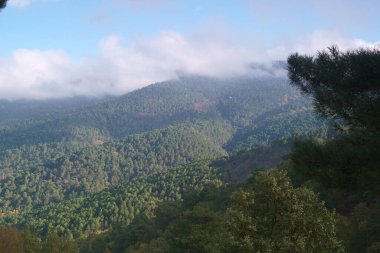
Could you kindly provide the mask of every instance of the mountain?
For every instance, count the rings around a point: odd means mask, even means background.
[[[356,109],[343,91],[342,95],[333,95],[333,101],[327,101],[324,96],[304,97],[281,78],[241,78],[219,79],[197,76],[192,76],[154,84],[119,97],[92,99],[75,98],[45,101],[0,101],[0,175],[0,250],[6,252],[45,251],[93,253],[158,252],[239,252],[266,251],[306,252],[379,252],[379,219],[380,215],[378,177],[380,140],[375,118],[365,114],[345,114]],[[358,95],[365,106],[376,107],[375,97]],[[330,93],[312,79],[309,84],[319,92]],[[259,71],[269,72],[273,69],[261,64],[252,67]],[[339,110],[342,97],[348,101],[343,112]],[[339,114],[330,115],[330,108],[338,108]],[[313,106],[319,109],[321,118],[313,112]],[[295,78],[296,84],[304,88],[301,79]],[[318,108],[323,103],[329,103],[326,107]],[[359,123],[364,117],[366,124]]]
[[[184,165],[200,161],[208,161],[236,154],[224,166],[226,175],[233,181],[245,180],[255,168],[276,166],[290,150],[292,140],[312,133],[327,139],[329,134],[326,122],[314,115],[310,99],[303,97],[282,78],[241,78],[219,79],[197,76],[191,76],[154,84],[118,97],[87,99],[74,98],[65,100],[4,102],[4,111],[14,105],[13,113],[4,114],[0,121],[0,209],[3,223],[30,227],[40,234],[45,234],[51,228],[60,233],[80,237],[94,230],[105,230],[113,224],[131,222],[137,213],[130,212],[130,217],[120,214],[121,202],[101,196],[127,194],[124,188],[133,189],[133,194],[143,194],[146,198],[130,204],[140,211],[148,210],[148,203],[173,198],[180,199],[183,190],[194,183],[202,187],[212,180],[202,176],[197,167]],[[173,195],[152,193],[151,188],[162,180],[167,180]],[[89,217],[93,223],[74,221],[77,212]],[[104,221],[106,209],[116,209],[112,217]],[[245,157],[249,153],[266,154],[270,163],[264,159],[265,155]],[[100,198],[99,206],[91,206],[95,198]],[[183,176],[171,178],[171,172]],[[189,173],[195,177],[191,179],[182,173]],[[148,189],[143,186],[148,179]],[[164,191],[159,187],[155,191]],[[29,105],[35,106],[28,110]],[[237,160],[240,165],[235,166]]]
[[[195,119],[225,119],[235,128],[248,127],[254,123],[255,118],[288,104],[298,103],[311,109],[309,101],[301,96],[296,90],[288,85],[286,79],[274,78],[253,79],[241,78],[223,80],[201,77],[184,77],[176,80],[154,84],[128,94],[92,105],[66,110],[50,112],[45,114],[38,114],[34,117],[11,121],[7,121],[0,124],[0,132],[1,144],[3,148],[15,147],[25,144],[32,144],[44,142],[80,141],[95,142],[99,139],[104,140],[124,137],[130,134],[144,132]]]
[[[70,97],[72,98],[50,99],[41,100],[35,99],[10,100],[2,99],[0,101],[0,122],[9,121],[22,120],[29,119],[46,115],[59,113],[97,104],[108,99],[112,99],[109,97],[99,98],[77,97]]]

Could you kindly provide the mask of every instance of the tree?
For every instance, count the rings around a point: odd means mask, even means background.
[[[226,244],[224,252],[340,252],[341,248],[340,244],[336,237],[335,224],[335,215],[327,210],[323,202],[320,201],[317,195],[307,188],[294,188],[285,172],[281,170],[274,171],[259,171],[254,178],[254,183],[253,190],[248,191],[244,190],[237,191],[233,196],[232,201],[232,205],[227,212],[226,226],[228,235],[225,240]]]
[[[306,180],[315,180],[325,188],[342,191],[346,194],[360,195],[364,197],[368,200],[375,200],[380,193],[380,187],[379,183],[380,173],[379,167],[380,163],[380,139],[378,135],[370,135],[363,133],[352,133],[349,135],[340,136],[326,143],[319,143],[314,140],[297,141],[293,145],[292,151],[289,157],[291,159],[292,169]]]
[[[334,200],[329,204],[334,207],[345,216],[339,223],[340,236],[345,242],[347,252],[379,252],[379,201],[380,187],[379,183],[380,175],[380,119],[379,115],[380,105],[380,48],[370,49],[360,49],[343,52],[339,51],[337,47],[332,47],[319,53],[316,57],[293,54],[288,59],[288,74],[292,84],[298,87],[305,93],[313,96],[315,108],[322,116],[334,119],[338,126],[343,127],[350,131],[345,131],[326,143],[320,143],[310,140],[295,143],[290,158],[291,170],[305,183],[322,193],[321,196]]]
[[[292,84],[300,88],[301,91],[312,96],[314,100],[314,105],[316,109],[322,116],[334,119],[338,123],[344,123],[348,126],[378,132],[380,129],[380,117],[377,116],[380,109],[380,49],[366,49],[362,48],[345,52],[340,51],[335,45],[326,50],[319,52],[316,57],[296,54],[293,54],[288,57],[288,75]]]
[[[49,231],[42,250],[43,253],[79,253],[79,249],[75,242],[74,242],[70,240],[66,240],[58,236],[56,233]]]
[[[314,56],[302,56],[295,54],[288,57],[288,75],[293,85],[299,87],[303,92],[312,96],[316,110],[324,117],[334,119],[338,126],[348,127],[348,131],[326,144],[319,144],[308,141],[296,144],[291,155],[295,170],[309,179],[316,179],[325,186],[335,189],[343,190],[347,193],[359,193],[370,199],[379,194],[380,190],[378,182],[380,174],[379,168],[380,132],[380,52],[380,48],[368,49],[362,48],[345,52],[341,52],[335,45]]]
[[[0,10],[6,7],[7,0],[0,0]]]
[[[40,252],[40,246],[39,240],[36,235],[32,234],[29,230],[30,229],[26,229],[22,232],[23,248],[23,253],[35,253]]]

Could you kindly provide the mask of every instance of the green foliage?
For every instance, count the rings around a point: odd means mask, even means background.
[[[367,199],[371,199],[380,194],[380,190],[378,182],[380,175],[378,167],[380,163],[380,136],[377,134],[363,133],[352,133],[347,135],[341,136],[325,144],[322,144],[311,140],[300,142],[296,142],[290,157],[293,164],[292,168],[306,179],[316,179],[326,187],[334,189],[342,190],[350,194],[359,194]]]
[[[79,248],[75,242],[59,237],[55,233],[50,233],[44,241],[40,239],[29,231],[28,230],[22,231],[18,230],[15,228],[10,228],[0,227],[0,252],[13,253],[75,253],[79,253]]]
[[[347,248],[349,252],[362,252],[365,250],[368,252],[375,252],[379,250],[380,236],[380,206],[379,202],[375,203],[368,204],[364,203],[360,203],[356,205],[354,210],[351,215],[350,219],[351,225],[350,227],[352,230],[348,239],[349,244]]]
[[[293,84],[300,88],[304,93],[312,95],[315,107],[323,116],[332,118],[338,121],[343,120],[345,124],[355,127],[365,128],[370,131],[380,131],[380,121],[378,114],[380,107],[380,98],[379,94],[380,90],[380,72],[378,67],[380,64],[380,49],[359,49],[342,53],[337,47],[332,47],[325,51],[319,52],[316,57],[308,56],[302,56],[295,54],[289,56],[288,63],[289,77]]]
[[[217,186],[210,183],[200,191],[188,191],[184,196],[183,201],[166,201],[158,204],[154,211],[154,215],[150,217],[143,214],[136,218],[130,225],[115,227],[110,233],[90,239],[82,243],[81,252],[86,253],[96,253],[108,248],[114,253],[129,252],[164,252],[168,253],[181,252],[218,252],[218,238],[221,231],[223,231],[222,224],[223,213],[225,210],[229,201],[229,196],[235,187],[224,185]],[[91,245],[95,241],[99,242],[97,250]],[[100,238],[108,238],[104,241]]]
[[[219,234],[222,231],[218,229],[221,223],[220,220],[221,214],[214,211],[207,206],[197,205],[192,208],[193,209],[183,211],[177,219],[168,226],[167,235],[167,240],[171,248],[170,252],[177,253],[184,252],[188,253],[193,252],[207,252],[216,247],[216,243],[213,241],[215,234]]]
[[[118,186],[109,188],[98,193],[83,197],[73,198],[69,200],[47,205],[40,208],[29,211],[22,212],[16,215],[10,215],[3,218],[4,223],[28,227],[37,233],[43,235],[49,230],[53,230],[62,235],[78,237],[105,230],[116,224],[130,224],[136,216],[141,213],[149,214],[160,201],[177,200],[181,200],[182,196],[188,189],[201,190],[205,185],[212,184],[220,184],[221,173],[216,169],[210,167],[205,163],[199,163],[189,166],[179,167],[171,169],[158,173],[154,173],[136,178]]]
[[[65,141],[69,140],[80,141],[84,139],[89,142],[96,141],[97,138],[104,139],[108,137],[108,132],[95,126],[83,124],[73,124],[71,119],[73,112],[82,110],[96,105],[105,99],[92,99],[81,97],[75,97],[73,98],[42,100],[18,100],[14,101],[0,100],[0,135],[2,140],[0,147],[2,149],[17,147],[24,144],[35,144],[43,142]],[[85,134],[89,134],[89,138],[83,138]]]
[[[302,113],[308,105],[295,90],[286,85],[283,79],[240,79],[222,80],[200,77],[189,77],[157,84],[129,93],[122,97],[105,100],[81,100],[77,98],[59,101],[24,101],[14,102],[0,101],[0,111],[3,116],[0,126],[0,208],[7,215],[20,210],[24,211],[67,199],[98,191],[136,177],[177,165],[199,160],[226,156],[224,149],[233,151],[267,145],[279,139],[284,141],[291,139],[293,135],[300,135],[306,133],[316,125],[321,126],[315,118],[306,112],[307,117]]]
[[[104,98],[97,98],[75,97],[69,98],[52,99],[40,100],[30,100],[26,99],[16,100],[10,100],[0,99],[0,121],[3,126],[12,122],[25,120],[34,118],[49,117],[53,117],[57,114],[79,109],[90,106],[93,106],[107,99]]]
[[[49,203],[99,191],[109,186],[116,185],[139,176],[197,160],[210,159],[226,155],[225,151],[213,141],[211,137],[204,136],[200,131],[208,132],[212,124],[206,123],[200,123],[191,128],[185,125],[171,126],[167,128],[146,133],[129,136],[123,139],[113,141],[100,145],[74,145],[61,143],[48,145],[44,144],[29,146],[23,146],[17,149],[7,150],[0,159],[3,169],[0,184],[0,206],[2,210],[8,212],[18,208],[25,210],[35,207],[43,206]],[[222,136],[227,130],[215,123],[215,127],[209,135],[219,136],[220,131]]]
[[[108,240],[103,242],[101,249],[109,248],[113,252],[165,252],[169,253],[190,252],[318,252],[342,252],[342,247],[336,236],[335,227],[335,214],[327,210],[316,194],[305,188],[294,188],[284,171],[276,171],[264,171],[256,173],[251,183],[244,185],[246,189],[235,191],[236,187],[225,185],[218,187],[210,185],[199,192],[188,192],[185,196],[183,202],[164,202],[158,205],[152,217],[144,216],[137,218],[128,226],[114,229],[108,236]],[[98,252],[82,246],[82,253],[93,253]]]
[[[100,253],[109,252],[218,252],[226,237],[223,221],[233,186],[224,185],[221,180],[225,178],[219,169],[208,166],[208,162],[179,166],[190,162],[227,156],[226,150],[236,152],[253,148],[260,148],[256,156],[267,153],[266,160],[273,158],[274,163],[258,163],[273,167],[289,149],[284,147],[296,137],[316,133],[323,139],[327,138],[326,122],[321,121],[311,113],[310,101],[301,97],[296,90],[286,84],[286,80],[273,78],[253,79],[236,78],[225,80],[201,77],[184,77],[177,80],[155,84],[117,98],[84,101],[72,99],[73,105],[66,101],[51,101],[45,102],[29,101],[9,102],[0,100],[0,195],[1,223],[29,228],[36,233],[47,237],[40,249],[47,252],[62,251],[75,252],[77,248],[50,231],[83,242],[81,246],[83,252]],[[257,157],[253,159],[247,150],[248,158],[232,158],[223,165],[231,174],[244,170],[238,178],[242,179],[255,168]],[[272,154],[269,147],[274,143],[281,144]],[[34,106],[33,110],[27,109],[30,105]]]
[[[322,120],[314,115],[312,108],[309,101],[303,98],[298,98],[289,105],[285,105],[281,108],[277,108],[261,115],[255,119],[253,123],[247,127],[240,128],[227,145],[227,149],[234,152],[255,149],[265,146],[271,146],[275,142],[279,144],[291,143],[294,139],[309,136],[319,137],[323,139],[328,139],[332,135],[327,122]]]
[[[41,251],[41,253],[60,253],[64,252],[71,253],[79,253],[79,249],[77,245],[73,241],[69,240],[66,240],[60,237],[55,233],[49,232],[46,239]]]
[[[298,86],[303,92],[312,95],[316,109],[325,117],[334,119],[336,124],[343,130],[336,138],[325,143],[312,140],[295,143],[288,166],[295,183],[304,184],[321,193],[320,197],[328,201],[330,207],[337,208],[341,215],[338,223],[339,233],[348,252],[379,252],[379,198],[380,190],[379,186],[380,174],[380,124],[378,113],[380,108],[379,87],[380,73],[378,67],[380,63],[380,51],[376,49],[360,49],[341,53],[335,46],[326,51],[321,52],[315,57],[293,55],[288,58],[289,70],[289,76],[294,85]]]
[[[17,147],[23,144],[34,144],[43,142],[84,141],[92,143],[115,138],[121,138],[131,134],[145,132],[175,124],[207,119],[213,122],[217,120],[224,121],[236,130],[243,127],[249,128],[252,124],[256,123],[256,118],[264,114],[279,113],[275,111],[285,105],[294,106],[294,110],[303,110],[299,102],[299,94],[295,89],[287,85],[287,80],[278,78],[248,79],[239,78],[223,80],[203,77],[184,77],[177,80],[158,83],[130,93],[120,97],[101,100],[80,101],[75,99],[71,101],[75,106],[70,106],[70,101],[24,102],[14,102],[0,101],[0,136],[2,140],[0,147],[3,149]],[[230,136],[221,138],[225,143]],[[27,110],[28,106],[32,106],[36,110]],[[1,110],[2,103],[5,109]]]
[[[220,100],[219,104],[217,106],[218,110],[222,113],[223,117],[231,121],[235,126],[242,127],[247,127],[255,123],[255,119],[260,116],[273,110],[280,108],[288,103],[292,104],[300,95],[288,85],[284,79],[278,78],[263,78],[261,79],[241,79],[235,80],[236,86],[224,93]]]
[[[329,212],[316,194],[305,188],[294,189],[284,171],[279,170],[271,172],[267,171],[261,171],[255,176],[253,190],[249,191],[241,190],[234,194],[232,206],[227,211],[226,229],[227,229],[226,247],[222,252],[338,252],[342,250],[338,240],[336,238],[334,214]]]

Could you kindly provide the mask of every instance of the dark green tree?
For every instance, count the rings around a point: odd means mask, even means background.
[[[347,252],[378,252],[379,246],[378,220],[380,187],[378,182],[380,178],[380,119],[379,115],[380,105],[380,48],[364,49],[364,48],[343,52],[334,46],[313,56],[302,56],[295,53],[288,58],[288,74],[292,84],[298,87],[305,93],[312,96],[315,108],[323,117],[333,119],[338,127],[344,130],[334,139],[326,143],[322,143],[311,140],[296,143],[290,156],[292,170],[303,177],[304,183],[321,193],[323,199],[331,199],[329,206],[337,209],[344,217],[339,223],[343,229],[340,236],[345,242]]]
[[[344,52],[340,51],[335,45],[325,50],[320,52],[315,56],[302,56],[296,53],[288,57],[288,75],[292,84],[298,87],[303,92],[313,97],[315,109],[324,117],[335,120],[336,125],[343,129],[350,130],[325,145],[310,142],[298,143],[293,150],[292,157],[295,166],[295,170],[305,175],[310,179],[314,178],[328,187],[342,189],[347,193],[360,193],[371,198],[379,193],[378,181],[379,177],[380,119],[379,115],[380,107],[380,48],[368,49],[363,48]]]
[[[362,48],[345,52],[340,51],[335,45],[325,50],[320,52],[315,56],[300,55],[297,53],[288,57],[288,75],[292,84],[300,88],[301,91],[312,96],[314,100],[314,105],[316,109],[322,116],[334,119],[339,124],[343,123],[348,126],[378,132],[380,129],[380,118],[378,114],[380,110],[380,48],[366,49]]]

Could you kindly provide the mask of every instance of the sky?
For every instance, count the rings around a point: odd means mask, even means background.
[[[214,77],[254,76],[264,74],[252,68],[253,63],[260,63],[270,66],[271,62],[286,59],[288,55],[295,52],[312,55],[332,45],[338,45],[341,50],[348,50],[360,47],[380,47],[380,14],[380,0],[79,0],[9,0],[8,6],[0,12],[0,98],[10,99],[29,98],[51,98],[83,95],[87,96],[120,95],[153,83],[175,78],[182,75],[204,75]]]

